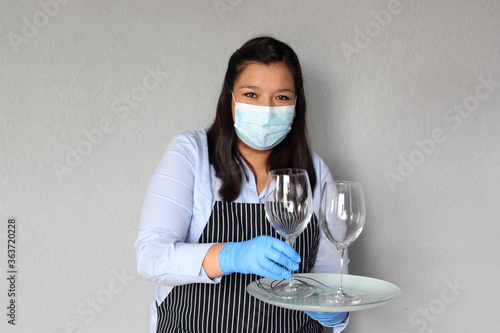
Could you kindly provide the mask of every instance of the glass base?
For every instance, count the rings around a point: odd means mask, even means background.
[[[310,296],[315,292],[315,288],[309,285],[295,280],[291,280],[290,283],[280,285],[274,288],[271,292],[274,296],[281,298],[287,299],[302,298]]]
[[[336,292],[329,294],[322,294],[319,296],[320,300],[331,303],[333,303],[345,305],[351,305],[359,303],[362,299],[358,296],[345,293],[343,290],[337,290]]]

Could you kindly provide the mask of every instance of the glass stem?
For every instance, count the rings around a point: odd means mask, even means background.
[[[295,238],[296,237],[287,237],[285,240],[287,244],[294,248]],[[289,268],[289,270],[291,274],[291,278],[289,282],[289,285],[292,286],[294,281],[293,277],[293,273]]]
[[[338,293],[344,293],[343,289],[342,278],[343,266],[344,262],[344,258],[345,248],[340,248],[338,249],[339,263],[339,270],[340,280],[338,289]]]

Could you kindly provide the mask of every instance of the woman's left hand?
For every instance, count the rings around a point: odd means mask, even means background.
[[[326,326],[332,326],[338,324],[342,322],[347,318],[348,314],[348,312],[339,313],[335,312],[313,312],[305,311],[305,313],[315,320]]]

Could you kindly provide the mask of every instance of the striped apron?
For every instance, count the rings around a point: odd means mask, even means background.
[[[234,273],[223,277],[219,284],[190,284],[174,287],[165,299],[157,309],[158,316],[157,333],[208,333],[249,332],[269,333],[276,332],[318,333],[323,332],[321,325],[303,312],[281,308],[261,301],[253,297],[246,292],[246,286],[262,277],[251,274]],[[219,201],[215,203],[211,216],[200,238],[199,243],[239,242],[248,240],[261,235],[269,235],[277,238],[283,239],[266,219],[265,214],[264,204],[258,204],[223,202]],[[319,240],[319,227],[314,213],[311,221],[305,230],[297,238],[294,246],[302,259],[298,272],[302,273],[307,272],[313,267],[317,255]]]

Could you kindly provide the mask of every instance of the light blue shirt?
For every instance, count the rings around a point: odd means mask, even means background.
[[[216,201],[222,201],[218,193],[221,183],[215,175],[215,169],[209,164],[207,134],[205,130],[186,132],[176,136],[170,143],[151,179],[145,195],[138,237],[135,243],[137,258],[137,267],[139,275],[158,284],[155,298],[158,304],[162,303],[174,286],[192,283],[218,283],[220,278],[212,279],[207,276],[202,266],[203,261],[208,250],[213,244],[197,244],[198,240],[208,221]],[[311,272],[338,272],[337,250],[321,229],[319,247],[316,262]],[[313,153],[312,157],[317,180],[313,195],[314,212],[319,218],[320,190],[324,182],[333,180],[329,169],[320,157]],[[252,173],[245,164],[244,167],[249,179],[243,178],[242,187],[239,195],[235,202],[248,203],[264,203],[264,192],[259,193]],[[152,326],[156,316],[156,309],[153,303],[152,312]]]

